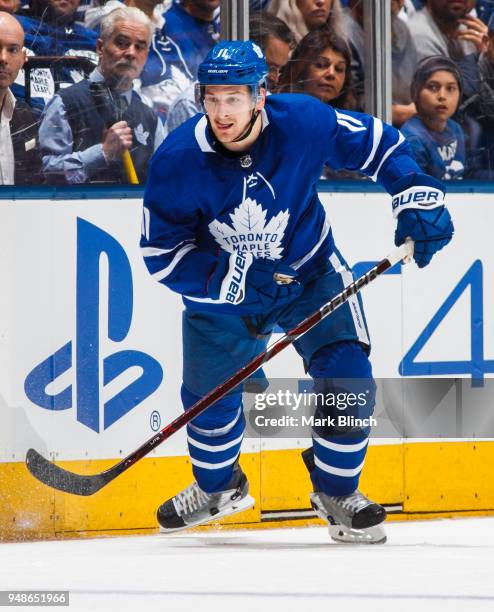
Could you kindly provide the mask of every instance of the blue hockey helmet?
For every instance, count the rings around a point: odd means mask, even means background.
[[[213,85],[246,85],[251,86],[255,89],[264,85],[268,72],[268,67],[263,53],[259,46],[251,41],[219,41],[209,52],[205,59],[198,68],[198,81],[200,86]]]

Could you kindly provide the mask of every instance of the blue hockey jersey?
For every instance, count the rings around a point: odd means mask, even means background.
[[[466,158],[464,133],[460,125],[453,120],[449,119],[443,132],[430,131],[418,116],[414,116],[401,127],[402,131],[410,144],[415,159],[424,172],[443,180],[462,179],[465,171]]]
[[[166,26],[156,30],[152,39],[147,61],[140,76],[141,93],[151,101],[154,110],[165,120],[168,110],[172,103],[179,95],[190,87],[194,80],[185,62],[179,47],[171,38],[166,35]]]
[[[154,279],[183,295],[187,307],[233,314],[250,314],[246,306],[215,302],[207,296],[207,281],[216,264],[220,248],[228,252],[245,251],[256,257],[280,260],[298,270],[301,280],[330,256],[335,248],[330,225],[318,196],[316,186],[325,162],[336,169],[358,170],[378,181],[392,194],[415,184],[414,176],[421,171],[412,157],[401,133],[377,119],[363,114],[336,110],[312,97],[298,94],[281,94],[267,97],[262,116],[262,132],[251,148],[237,156],[226,156],[216,150],[204,115],[198,114],[170,134],[153,157],[145,193],[141,246],[145,262]],[[394,185],[398,180],[401,187],[395,190]]]
[[[75,22],[62,24],[52,21],[45,21],[23,16],[15,16],[25,31],[25,40],[24,45],[29,56],[74,56],[87,58],[97,65],[98,57],[95,50],[97,38],[96,33]],[[49,68],[40,68],[31,72],[31,104],[41,109],[53,96],[55,92],[55,85],[52,73]],[[66,84],[72,84],[82,79],[84,75],[77,71],[66,68],[60,71],[61,83]],[[14,95],[20,99],[25,99],[24,86],[24,72],[21,71],[12,88]]]
[[[194,79],[196,79],[198,66],[202,62],[209,51],[219,40],[220,32],[219,10],[213,22],[203,21],[194,17],[184,10],[178,1],[175,0],[169,10],[165,12],[164,16],[166,21],[164,28],[164,33],[179,47],[181,58],[177,58],[177,64],[184,60],[188,68]]]

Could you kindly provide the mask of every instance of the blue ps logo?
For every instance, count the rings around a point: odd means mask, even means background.
[[[131,266],[123,248],[112,236],[85,220],[77,218],[76,341],[70,340],[32,370],[25,379],[25,392],[30,401],[38,406],[51,410],[65,410],[77,406],[77,421],[96,432],[100,432],[100,390],[131,368],[141,369],[141,375],[103,404],[103,430],[108,428],[152,394],[160,385],[163,378],[163,371],[158,361],[146,353],[135,350],[121,350],[100,359],[100,260],[106,257],[108,270],[108,314],[107,329],[108,339],[118,343],[124,341],[130,330],[133,311],[133,287]],[[71,368],[75,369],[75,390],[72,384],[56,394],[47,393],[47,387]]]

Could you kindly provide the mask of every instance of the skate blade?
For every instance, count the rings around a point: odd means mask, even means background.
[[[169,534],[184,531],[198,525],[203,525],[211,522],[216,521],[220,518],[238,513],[253,507],[255,503],[255,499],[249,495],[244,498],[207,519],[190,523],[182,527],[169,529],[159,526],[159,533],[164,534]]]
[[[364,529],[355,529],[340,525],[329,525],[328,530],[331,538],[335,541],[340,543],[357,544],[384,544],[387,539],[386,534],[382,526],[380,525],[375,526]]]

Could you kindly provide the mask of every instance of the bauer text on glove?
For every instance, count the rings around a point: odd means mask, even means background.
[[[231,254],[222,251],[215,270],[209,280],[207,289],[209,297],[221,303],[248,306],[260,312],[264,309],[281,306],[291,301],[301,294],[304,287],[296,280],[297,272],[282,262],[259,258],[253,258],[252,254],[238,251]],[[274,281],[276,276],[278,282]]]
[[[424,267],[430,263],[433,255],[441,249],[451,240],[454,230],[450,214],[444,204],[444,189],[441,182],[427,175],[415,175],[415,183],[400,191],[393,196],[393,212],[397,220],[397,226],[395,234],[395,245],[400,246],[409,236],[414,242],[414,259],[420,268]]]

